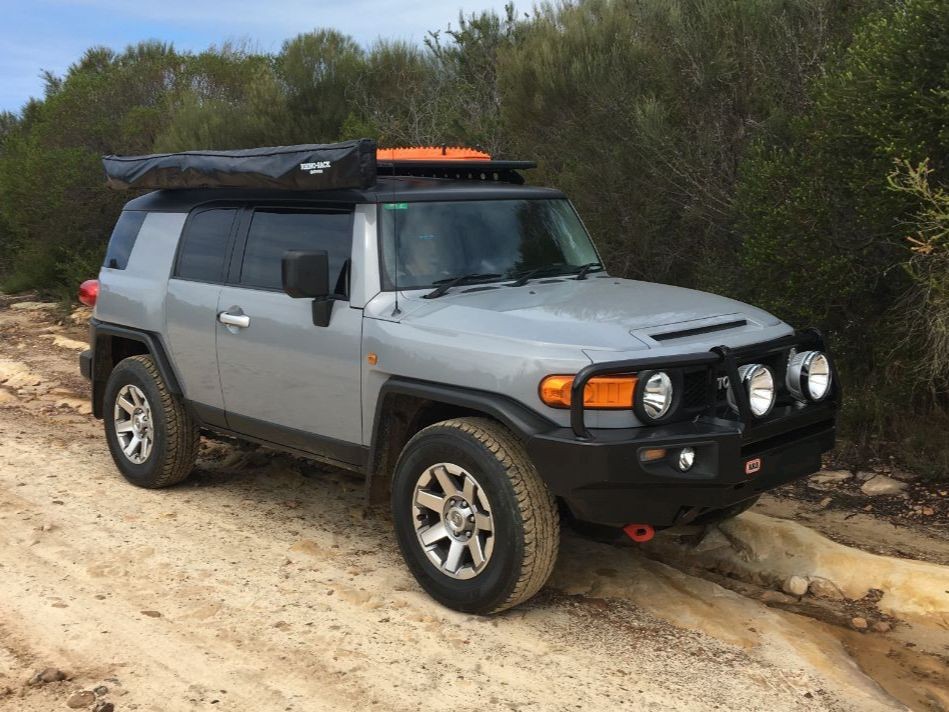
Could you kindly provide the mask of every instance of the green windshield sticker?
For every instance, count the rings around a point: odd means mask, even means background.
[[[383,205],[384,209],[389,210],[408,210],[408,203],[403,202],[401,203],[388,203]]]

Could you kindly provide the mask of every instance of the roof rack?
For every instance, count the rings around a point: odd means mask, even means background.
[[[524,179],[517,171],[536,167],[536,163],[530,161],[460,160],[395,160],[395,161],[377,161],[377,173],[381,176],[399,176],[440,178],[460,180],[474,180],[504,182],[523,185]]]
[[[504,182],[519,184],[525,182],[517,171],[536,167],[532,161],[494,161],[489,154],[474,148],[441,146],[377,149],[375,141],[368,138],[334,144],[312,144],[224,151],[191,151],[140,156],[104,156],[103,161],[109,186],[120,190],[132,188],[166,189],[213,188],[267,188],[310,191],[367,188],[375,183],[377,175],[423,177]]]
[[[379,175],[440,178],[505,182],[523,184],[524,180],[517,171],[536,167],[536,163],[528,161],[508,161],[492,160],[490,154],[475,148],[443,145],[441,146],[401,147],[377,149],[377,171]]]

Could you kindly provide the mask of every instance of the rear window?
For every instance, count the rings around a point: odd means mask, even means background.
[[[269,289],[282,289],[281,267],[284,253],[291,250],[323,250],[328,251],[331,285],[335,282],[337,293],[346,293],[345,272],[352,248],[352,213],[346,210],[326,211],[282,210],[258,210],[254,212],[247,238],[240,280],[240,285]]]
[[[125,270],[134,244],[147,213],[143,211],[123,211],[117,221],[109,241],[103,265],[107,268]]]
[[[179,252],[176,272],[176,276],[182,279],[210,282],[223,282],[226,253],[234,220],[238,211],[234,209],[211,209],[192,214],[186,226]]]

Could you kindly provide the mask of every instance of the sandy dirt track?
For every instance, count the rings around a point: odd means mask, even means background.
[[[529,604],[489,620],[446,611],[425,596],[403,567],[384,512],[364,512],[361,482],[343,473],[267,451],[211,441],[203,443],[198,472],[183,485],[160,492],[136,489],[122,481],[109,458],[99,422],[90,418],[76,364],[82,329],[56,325],[54,311],[0,306],[0,710],[64,710],[71,692],[103,685],[102,698],[121,710],[431,710],[603,710],[607,709],[852,710],[899,709],[903,706],[871,677],[890,687],[903,672],[873,670],[875,662],[849,656],[850,638],[810,618],[779,610],[629,549],[620,549],[567,534],[552,584]],[[920,692],[901,695],[918,709],[940,709],[943,657],[908,653],[907,666],[920,669],[902,681]],[[50,666],[64,670],[70,679],[36,687],[22,684],[36,670]],[[876,636],[883,660],[888,639]]]

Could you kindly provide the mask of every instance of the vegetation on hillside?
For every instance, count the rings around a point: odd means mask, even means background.
[[[529,179],[561,187],[573,197],[615,274],[723,292],[760,305],[798,326],[816,324],[830,335],[847,381],[844,453],[854,459],[889,455],[932,475],[949,473],[949,98],[949,2],[945,0],[584,0],[540,7],[530,14],[478,15],[430,35],[424,47],[382,41],[368,48],[329,28],[292,37],[273,56],[233,44],[189,54],[157,42],[143,43],[119,52],[93,47],[61,77],[47,74],[45,94],[15,114],[0,114],[0,284],[7,290],[34,288],[66,296],[97,270],[113,220],[127,196],[105,190],[99,157],[103,154],[287,144],[373,136],[385,144],[476,144],[499,156],[536,158],[541,166]]]

